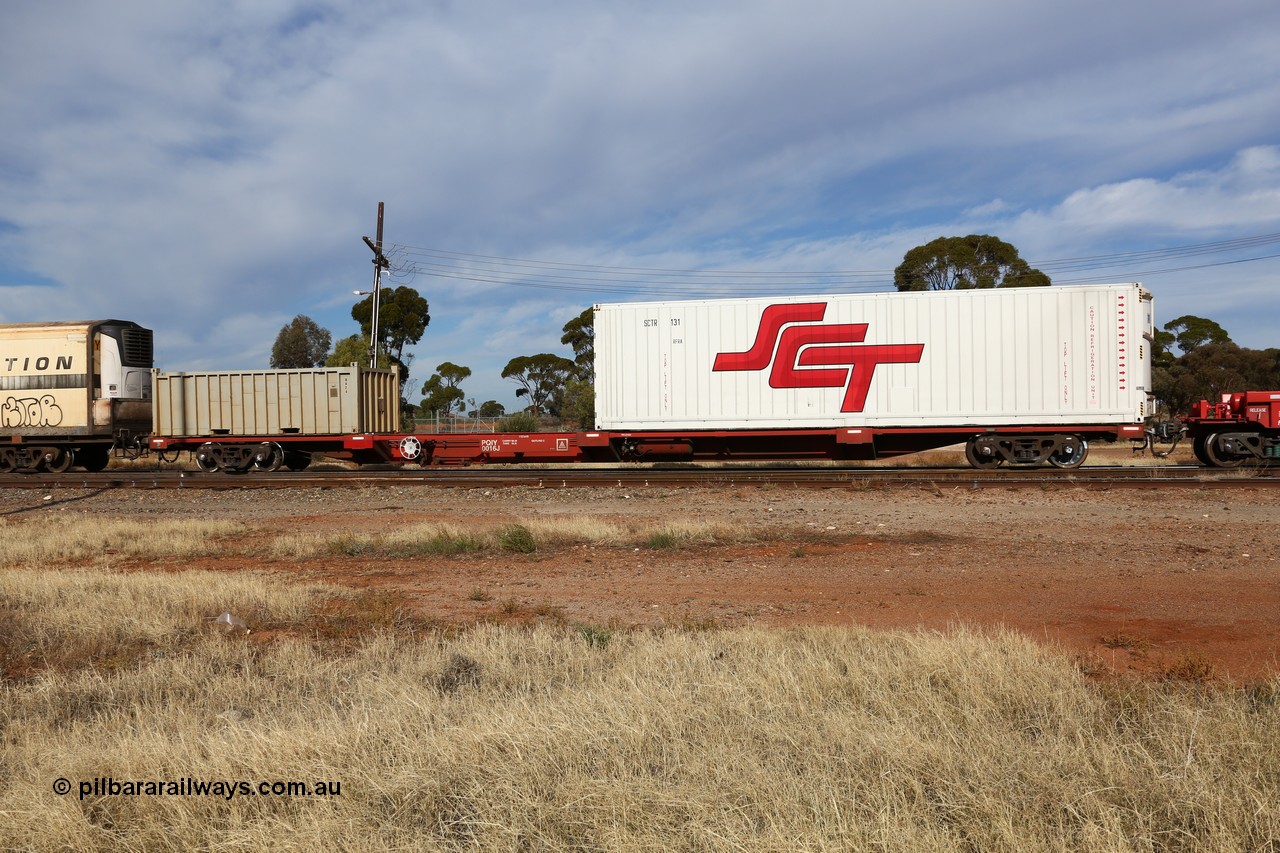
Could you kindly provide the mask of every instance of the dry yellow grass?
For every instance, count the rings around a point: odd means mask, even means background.
[[[316,604],[337,594],[333,589],[317,585],[284,587],[257,573],[178,572],[174,573],[123,573],[100,569],[67,570],[11,569],[0,570],[0,663],[5,673],[72,669],[87,665],[109,668],[134,665],[140,655],[150,656],[181,648],[209,629],[209,619],[229,611],[251,627],[296,623],[314,611]]]
[[[615,523],[592,516],[579,515],[550,518],[535,518],[522,520],[521,524],[531,532],[537,541],[552,545],[577,544],[615,545],[624,544],[629,535],[629,530]]]
[[[458,553],[483,549],[488,544],[483,535],[452,524],[442,523],[421,523],[379,534],[353,533],[289,534],[273,538],[265,547],[264,554],[268,559],[294,561],[313,558],[331,553],[405,555],[433,553]]]
[[[227,520],[144,520],[120,518],[66,518],[42,516],[37,524],[27,528],[24,522],[6,522],[0,529],[0,566],[35,566],[79,562],[108,562],[114,559],[139,559],[162,560],[188,558],[222,552],[223,548],[218,539],[242,531],[242,525]]]
[[[722,523],[691,521],[679,521],[665,524],[650,533],[650,537],[656,535],[670,537],[680,544],[709,544],[753,541],[754,534],[740,527]]]
[[[295,639],[264,645],[239,638],[171,638],[223,604],[210,575],[137,581],[135,576],[46,578],[31,572],[3,574],[4,602],[36,622],[109,622],[136,597],[145,597],[154,622],[123,628],[119,643],[150,637],[155,645],[127,665],[52,672],[0,688],[0,848],[31,850],[315,850],[319,849],[510,850],[1264,850],[1280,836],[1280,684],[1237,690],[1088,682],[1069,660],[1013,635],[880,634],[846,629],[632,633],[580,628],[479,628],[457,636],[374,633],[351,646]],[[80,783],[103,779],[339,782],[337,797],[80,795]],[[286,589],[256,577],[240,594],[281,619],[301,618],[323,592]],[[66,796],[51,791],[58,777],[73,785]]]
[[[427,523],[411,525],[388,533],[358,533],[292,534],[276,537],[266,546],[264,553],[269,559],[294,561],[314,558],[328,554],[370,555],[406,557],[433,554],[461,554],[498,550],[524,550],[508,547],[509,535],[514,528],[522,529],[534,547],[574,545],[674,547],[698,544],[724,544],[756,541],[760,532],[719,523],[701,522],[678,522],[654,526],[626,525],[590,516],[581,515],[568,517],[520,519],[508,525],[470,528],[444,523]],[[772,530],[762,534],[773,539],[799,534],[796,530]]]

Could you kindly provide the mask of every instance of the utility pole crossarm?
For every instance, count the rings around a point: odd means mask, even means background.
[[[369,247],[374,252],[375,256],[373,263],[378,264],[383,269],[389,269],[390,264],[388,259],[381,251],[381,239],[376,243],[365,235],[362,239]]]

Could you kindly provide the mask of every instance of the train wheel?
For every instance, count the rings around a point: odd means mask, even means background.
[[[58,447],[46,449],[41,459],[41,467],[50,473],[59,474],[66,472],[72,465],[74,461],[74,453],[69,449]]]
[[[1246,457],[1223,457],[1218,450],[1218,434],[1212,434],[1204,438],[1203,450],[1205,459],[1210,466],[1222,468],[1233,468],[1238,467],[1246,461]]]
[[[1193,440],[1193,452],[1197,460],[1204,466],[1212,466],[1214,464],[1205,452],[1206,436],[1196,436]]]
[[[1084,461],[1088,454],[1088,442],[1071,435],[1063,445],[1061,449],[1049,456],[1049,461],[1053,466],[1064,469],[1078,468]]]
[[[265,442],[254,452],[251,464],[254,470],[268,472],[278,470],[284,462],[285,454],[282,448],[277,443]]]
[[[211,443],[206,443],[195,452],[195,462],[198,469],[204,473],[215,473],[221,468],[223,463],[221,449],[218,445]]]
[[[10,473],[14,471],[16,467],[16,456],[13,450],[9,449],[0,449],[0,473]]]
[[[1001,465],[1004,460],[1000,455],[992,452],[987,448],[979,448],[976,439],[970,439],[965,445],[965,456],[971,466],[978,469],[993,469]]]
[[[108,449],[104,447],[87,447],[82,449],[75,455],[79,465],[89,472],[100,472],[109,466],[110,454]]]

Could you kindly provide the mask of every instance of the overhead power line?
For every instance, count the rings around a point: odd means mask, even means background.
[[[1171,273],[1233,265],[1262,260],[1280,258],[1280,253],[1246,258],[1242,258],[1203,264],[1183,266],[1163,269],[1145,270],[1138,273],[1130,274],[1135,278],[1140,278]],[[1057,283],[1094,283],[1114,280],[1117,276],[1111,275],[1081,278],[1065,279],[1058,279]]]
[[[839,289],[846,291],[880,291],[893,289],[893,269],[816,271],[691,269],[615,266],[494,256],[390,243],[383,250],[393,262],[388,274],[401,281],[422,275],[451,280],[548,290],[662,296],[699,295],[703,296],[809,292]],[[1129,252],[1029,261],[1032,266],[1050,275],[1058,283],[1088,283],[1143,278],[1193,270],[1240,264],[1280,257],[1278,252],[1189,264],[1177,262],[1256,250],[1280,245],[1280,232],[1225,240]]]

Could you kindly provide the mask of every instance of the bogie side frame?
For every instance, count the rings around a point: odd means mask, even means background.
[[[45,472],[58,474],[63,473],[76,466],[90,472],[97,472],[106,468],[110,461],[113,444],[111,438],[64,438],[34,437],[24,440],[19,436],[0,447],[0,473],[20,472],[24,473]]]

